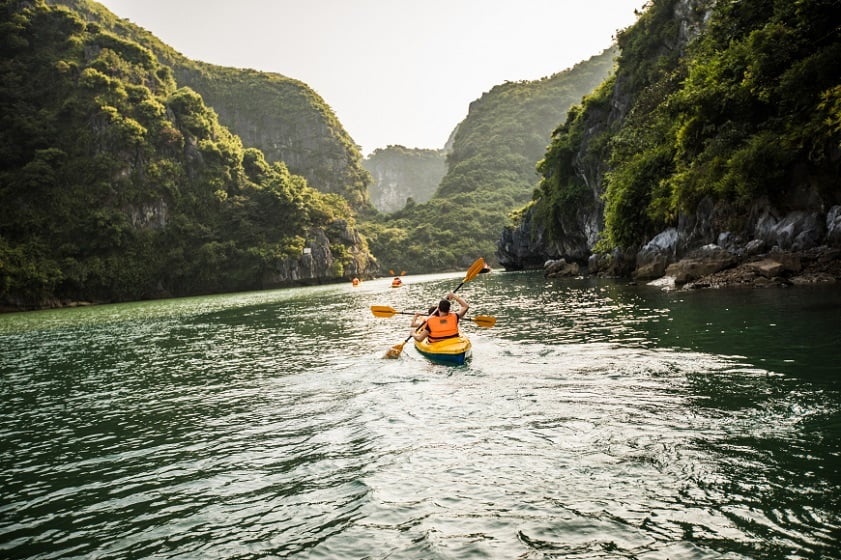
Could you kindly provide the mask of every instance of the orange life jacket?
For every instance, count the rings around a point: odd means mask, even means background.
[[[427,328],[429,331],[428,342],[434,342],[449,338],[455,337],[459,335],[458,322],[458,314],[451,312],[443,316],[435,316],[428,319],[427,324]]]

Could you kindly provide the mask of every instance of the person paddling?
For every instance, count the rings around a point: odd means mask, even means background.
[[[425,325],[421,328],[412,330],[411,335],[416,341],[422,342],[425,338],[430,343],[459,336],[459,331],[458,324],[460,320],[467,312],[469,305],[466,300],[452,292],[449,292],[446,297],[439,302],[437,310],[428,317]],[[459,305],[459,310],[456,312],[451,311],[450,301],[454,299]]]

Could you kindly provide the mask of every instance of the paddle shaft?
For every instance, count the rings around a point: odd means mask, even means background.
[[[422,312],[415,312],[399,311],[389,306],[375,306],[370,307],[373,313],[376,317],[391,317],[397,314],[416,316],[422,315]],[[485,315],[478,315],[470,318],[473,322],[482,327],[492,327],[496,322],[496,317]]]

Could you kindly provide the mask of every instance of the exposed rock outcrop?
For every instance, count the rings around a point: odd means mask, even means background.
[[[379,274],[379,268],[368,252],[360,248],[361,239],[357,231],[345,223],[343,240],[348,242],[353,259],[345,267],[335,258],[331,244],[325,232],[319,228],[311,230],[306,246],[301,255],[278,262],[276,266],[263,274],[263,288],[287,286],[297,284],[317,284],[335,281],[338,276],[349,279],[353,277],[371,277]]]
[[[140,229],[150,228],[151,229],[161,229],[167,226],[169,211],[166,201],[162,199],[143,203],[136,205],[131,205],[126,209],[126,213],[133,227]]]
[[[825,214],[816,209],[797,209],[784,214],[779,212],[764,200],[756,203],[748,214],[744,229],[740,231],[717,231],[713,217],[724,215],[720,208],[683,221],[680,228],[671,228],[657,235],[638,252],[633,276],[638,280],[648,280],[666,276],[672,278],[676,286],[686,286],[693,288],[731,284],[800,284],[841,280],[841,238],[838,234],[838,218],[841,213],[841,205],[832,206]],[[693,240],[715,237],[717,241],[693,250],[687,250]]]
[[[668,289],[680,288],[687,289],[716,288],[735,286],[762,287],[835,283],[841,281],[841,249],[823,246],[795,252],[776,250],[762,255],[749,257],[738,265],[703,276],[684,284],[674,282],[675,278],[667,276],[651,284]],[[663,279],[670,279],[671,283]]]
[[[716,245],[706,245],[677,262],[670,264],[665,271],[665,275],[673,277],[677,284],[683,284],[726,269],[736,265],[736,258],[729,252]]]
[[[673,262],[678,251],[679,234],[677,228],[669,228],[656,236],[650,241],[637,253],[635,277],[639,279],[656,278],[663,276],[669,263]]]
[[[744,285],[761,287],[780,285],[798,285],[841,282],[841,238],[838,221],[841,207],[834,205],[824,217],[817,211],[795,211],[776,218],[770,210],[757,213],[759,217],[752,229],[742,232],[717,232],[709,220],[687,220],[682,224],[689,229],[669,228],[653,238],[636,254],[616,250],[610,254],[592,254],[588,260],[586,273],[603,276],[631,276],[636,280],[667,289],[683,288],[690,289]],[[564,258],[544,262],[544,275],[554,277],[579,274],[569,273]],[[716,237],[717,241],[691,250],[691,239]],[[699,237],[698,230],[706,230],[706,234]]]
[[[521,270],[538,268],[546,262],[544,256],[549,252],[542,250],[546,245],[544,240],[545,230],[533,223],[533,207],[531,207],[523,215],[518,226],[505,228],[497,245],[497,257],[501,265],[507,270]]]
[[[534,206],[530,206],[523,214],[517,226],[504,228],[497,246],[496,256],[502,266],[508,270],[521,270],[538,268],[548,260],[565,259],[583,264],[587,262],[591,254],[590,249],[596,242],[598,235],[598,217],[587,207],[579,208],[570,220],[559,225],[566,233],[559,242],[550,242],[545,228],[534,221]]]
[[[569,277],[579,276],[581,268],[576,262],[568,263],[563,259],[548,261],[544,266],[544,276],[548,278]]]

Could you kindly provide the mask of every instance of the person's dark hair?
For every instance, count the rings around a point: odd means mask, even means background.
[[[438,308],[440,312],[445,313],[449,313],[450,309],[450,302],[446,299],[442,299],[439,303]]]

